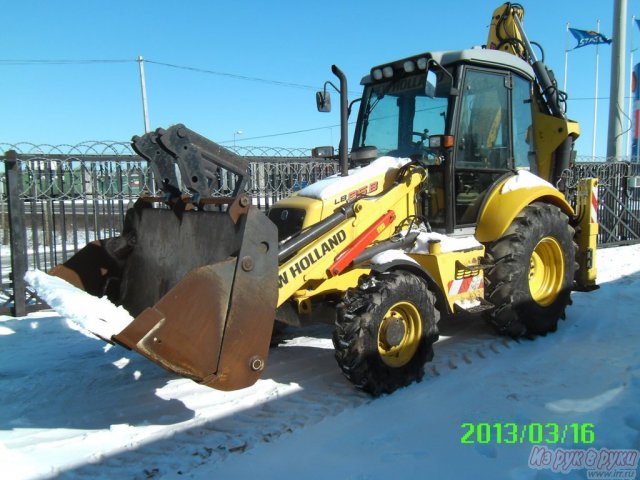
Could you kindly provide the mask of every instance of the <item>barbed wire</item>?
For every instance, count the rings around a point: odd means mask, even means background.
[[[566,169],[562,172],[560,182],[564,183],[567,188],[572,189],[576,188],[578,181],[584,178],[598,178],[600,186],[610,186],[613,182],[636,175],[640,172],[640,168],[635,165],[625,161],[611,161],[607,162],[592,162],[576,163],[571,169]]]
[[[607,156],[603,156],[581,155],[576,155],[576,163],[597,163],[628,162],[632,162],[632,157],[628,155],[618,156],[619,157]]]
[[[224,146],[238,155],[249,157],[291,157],[302,158],[311,156],[311,148],[287,147],[271,147],[249,146]]]
[[[93,140],[72,144],[39,144],[25,141],[21,142],[0,142],[0,155],[12,149],[18,154],[29,155],[111,155],[126,156],[135,154],[131,147],[131,142],[106,140]],[[244,145],[227,145],[222,142],[218,142],[225,148],[241,156],[258,157],[290,157],[303,158],[310,157],[312,148],[298,147]],[[577,155],[576,160],[578,164],[592,163],[599,164],[604,163],[631,162],[633,157],[627,156],[616,157],[581,155]]]
[[[94,156],[137,157],[129,142],[109,141],[88,141],[75,144],[62,144],[58,145],[48,144],[37,144],[29,142],[22,142],[12,143],[0,142],[0,155],[10,150],[14,150],[17,154],[33,156]],[[234,146],[224,145],[225,148],[240,156],[252,157],[287,158],[310,158],[311,149],[299,147],[245,146],[246,145]]]
[[[83,155],[96,155],[100,156],[105,155],[114,155],[119,156],[134,155],[130,142],[108,141],[87,141],[76,144],[60,144],[56,145],[50,144],[36,144],[29,142],[8,143],[0,142],[0,152],[5,153],[10,150],[14,150],[17,154],[32,155],[60,155],[64,156]]]

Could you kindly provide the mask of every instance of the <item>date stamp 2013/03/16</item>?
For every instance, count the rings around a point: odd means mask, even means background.
[[[463,431],[460,440],[462,444],[508,444],[557,445],[574,444],[592,445],[595,441],[595,426],[591,423],[571,423],[561,424],[556,422],[519,424],[515,423],[498,423],[480,422],[478,423],[462,423],[461,427]]]
[[[539,470],[546,469],[556,473],[567,473],[573,470],[586,469],[586,479],[625,479],[632,480],[637,478],[640,451],[636,449],[623,449],[593,448],[596,438],[595,424],[591,423],[526,423],[528,424],[478,422],[478,423],[461,423],[462,434],[460,440],[462,444],[528,444],[533,445],[527,462],[530,468]],[[562,448],[567,445],[576,446],[583,446],[586,448]]]

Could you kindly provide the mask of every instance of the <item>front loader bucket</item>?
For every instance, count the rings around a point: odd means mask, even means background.
[[[234,240],[241,240],[236,256],[223,259],[191,269],[154,305],[142,311],[128,327],[114,337],[115,341],[142,354],[153,361],[174,372],[220,390],[233,390],[251,385],[258,379],[266,361],[273,325],[277,300],[277,232],[275,226],[259,211],[250,208],[247,215],[241,217]],[[130,274],[126,299],[135,302],[135,283],[144,281],[142,269]],[[202,247],[213,251],[212,236],[207,236]],[[231,240],[223,246],[223,251],[237,242]],[[224,228],[218,228],[215,233],[225,236]],[[194,252],[182,258],[187,264]]]
[[[64,264],[54,268],[49,274],[61,277],[94,295],[107,295],[112,302],[122,305],[135,319],[123,330],[109,339],[138,352],[168,370],[219,390],[234,390],[252,385],[259,377],[265,365],[274,321],[277,298],[277,228],[265,215],[253,207],[246,208],[235,224],[228,212],[186,211],[179,215],[168,209],[138,207],[128,211],[123,236],[89,244]]]
[[[232,390],[250,386],[258,379],[265,365],[272,333],[278,294],[278,238],[276,226],[261,212],[250,205],[250,199],[244,191],[249,162],[180,124],[133,138],[132,145],[135,151],[149,162],[162,197],[141,197],[127,214],[121,236],[89,244],[70,259],[49,272],[96,296],[105,296],[117,305],[122,305],[135,320],[115,334],[96,334],[136,351],[170,371],[217,389]],[[220,178],[218,174],[221,168],[236,178],[231,197],[212,197]],[[180,170],[181,182],[175,173]],[[153,207],[162,202],[163,208]]]

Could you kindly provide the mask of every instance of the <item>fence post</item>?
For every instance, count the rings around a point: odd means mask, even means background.
[[[14,316],[26,316],[26,284],[24,278],[27,268],[26,243],[26,232],[24,220],[24,207],[20,196],[22,192],[21,175],[20,168],[17,161],[17,154],[15,150],[10,150],[5,153],[5,170],[7,189],[7,198],[9,214],[9,226],[11,241],[11,262],[12,270],[11,277],[13,289],[14,304],[11,311]]]
[[[7,214],[5,206],[5,182],[0,182],[0,220],[1,226],[0,228],[2,237],[0,241],[0,244],[4,246],[9,244],[9,229],[8,225]]]

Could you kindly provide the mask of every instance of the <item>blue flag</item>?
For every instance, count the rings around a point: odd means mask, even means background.
[[[609,44],[613,41],[600,33],[593,31],[589,31],[571,28],[568,29],[578,41],[577,46],[573,48],[575,49],[589,45],[605,44]]]

